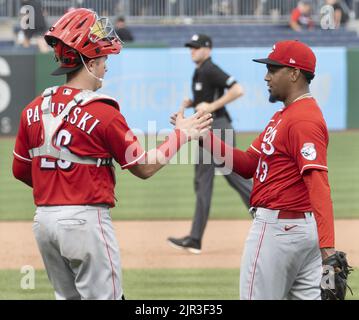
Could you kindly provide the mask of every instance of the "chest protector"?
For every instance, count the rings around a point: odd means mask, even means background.
[[[112,166],[112,158],[99,158],[79,156],[70,152],[68,149],[61,149],[61,147],[55,146],[53,142],[56,134],[60,126],[62,125],[64,118],[68,116],[73,108],[77,106],[83,107],[88,104],[95,101],[101,101],[109,104],[118,109],[120,108],[115,100],[107,96],[99,94],[89,90],[84,90],[77,94],[66,106],[58,116],[53,116],[51,112],[52,106],[52,97],[57,91],[59,87],[52,87],[45,90],[42,95],[43,99],[41,106],[42,114],[42,121],[44,141],[42,145],[38,147],[29,150],[30,158],[39,157],[46,157],[46,156],[62,160],[80,164],[102,166]]]

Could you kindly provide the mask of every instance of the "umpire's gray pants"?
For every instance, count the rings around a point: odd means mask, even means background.
[[[213,161],[208,161],[208,158],[212,159],[208,152],[200,146],[199,149],[198,160],[198,164],[195,165],[195,181],[194,181],[196,196],[196,206],[192,224],[192,227],[190,235],[193,239],[201,240],[208,220],[210,210],[213,186],[216,165]],[[252,189],[252,179],[245,179],[233,172],[224,175],[225,178],[232,188],[233,188],[238,192],[247,208],[249,208],[250,196]],[[228,144],[235,145],[235,134],[231,124],[227,117],[220,117],[213,120],[212,129],[227,129],[227,136],[230,132],[231,139],[225,139],[225,131],[221,130],[221,139],[225,141]],[[217,135],[216,130],[212,131]]]
[[[120,259],[119,250],[109,211],[106,206],[51,206],[47,207],[38,207],[34,219],[33,229],[38,246],[44,262],[49,279],[54,288],[56,299],[68,299],[117,300],[122,298]]]

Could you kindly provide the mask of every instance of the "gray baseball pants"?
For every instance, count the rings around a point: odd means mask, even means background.
[[[272,210],[259,207],[254,215],[253,223],[246,241],[242,258],[240,272],[240,300],[321,300],[320,284],[322,275],[322,262],[318,239],[316,222],[313,213],[309,212],[305,213],[305,219],[278,219],[279,210]]]
[[[123,296],[120,260],[120,254],[108,207],[99,205],[93,206],[50,206],[38,207],[34,218],[33,231],[50,281],[55,291],[55,299],[112,300],[119,300]]]

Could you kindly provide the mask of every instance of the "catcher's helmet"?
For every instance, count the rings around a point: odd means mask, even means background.
[[[95,11],[83,8],[79,8],[70,11],[60,18],[49,30],[44,36],[47,43],[54,48],[57,59],[61,61],[61,67],[53,73],[55,75],[64,74],[75,70],[81,67],[81,60],[77,54],[78,53],[88,59],[92,59],[113,54],[118,54],[122,47],[121,41],[114,29],[108,18],[99,18]]]

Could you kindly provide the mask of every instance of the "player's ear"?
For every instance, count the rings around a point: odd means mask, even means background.
[[[296,68],[291,68],[291,79],[293,82],[297,82],[300,77],[301,71],[300,73],[300,69]]]
[[[97,63],[96,59],[91,59],[87,62],[87,66],[90,71],[93,71],[94,68],[96,63]]]

